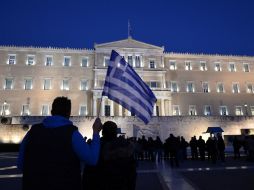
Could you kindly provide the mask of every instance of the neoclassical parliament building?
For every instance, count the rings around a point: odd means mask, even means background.
[[[162,47],[157,46],[138,41],[130,37],[123,40],[100,44],[95,44],[94,49],[85,49],[30,47],[0,46],[0,114],[3,116],[43,116],[50,115],[51,105],[54,98],[58,96],[68,96],[72,101],[72,116],[96,116],[99,109],[99,103],[109,60],[112,49],[116,50],[130,64],[153,91],[157,98],[157,102],[153,112],[154,116],[254,116],[254,57],[244,56],[178,53],[168,52]],[[100,116],[131,116],[131,113],[104,96],[101,103]]]

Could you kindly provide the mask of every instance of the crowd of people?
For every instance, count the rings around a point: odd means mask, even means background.
[[[29,190],[79,190],[83,189],[88,190],[135,190],[136,182],[136,162],[134,158],[134,148],[132,143],[122,137],[117,137],[117,124],[109,120],[103,124],[99,118],[96,118],[93,124],[93,138],[86,141],[78,130],[69,119],[71,111],[71,100],[65,97],[57,97],[53,102],[51,112],[52,116],[46,117],[42,123],[33,125],[24,138],[20,146],[17,167],[23,173],[22,182],[22,190]],[[102,129],[102,137],[100,138],[99,134]],[[82,173],[82,164],[86,165],[85,166]]]
[[[191,160],[211,160],[214,164],[218,159],[225,162],[225,144],[221,135],[211,136],[206,142],[200,135],[198,139],[194,135],[188,143],[182,136],[175,137],[172,133],[163,143],[159,136],[155,138],[142,136],[141,138],[127,138],[123,135],[118,136],[118,128],[115,122],[108,121],[103,124],[98,117],[93,124],[93,138],[88,140],[79,133],[78,129],[69,119],[71,111],[71,101],[65,97],[57,97],[53,102],[51,111],[52,115],[44,119],[42,123],[33,125],[24,138],[20,146],[18,161],[17,165],[23,174],[22,182],[23,190],[46,190],[61,190],[68,189],[79,190],[83,189],[88,190],[97,190],[101,189],[108,190],[134,190],[136,185],[136,166],[137,160],[146,160],[155,161],[170,160],[171,167],[179,167],[180,163],[188,158],[188,146],[190,149]],[[254,136],[245,137],[244,144],[235,136],[233,143],[235,159],[240,157],[240,149],[243,145],[249,160],[254,160]],[[99,134],[102,129],[102,137],[100,138]]]

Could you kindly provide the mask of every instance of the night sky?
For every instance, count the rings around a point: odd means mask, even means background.
[[[127,1],[119,0],[12,0],[0,0],[0,45],[32,46],[53,47],[88,48],[93,48],[95,43],[102,43],[126,39],[128,35],[128,18],[130,21],[134,39],[159,46],[165,46],[165,52],[218,54],[237,55],[247,55],[254,56],[254,1],[250,0],[129,0]]]

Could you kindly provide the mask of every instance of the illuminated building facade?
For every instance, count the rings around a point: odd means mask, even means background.
[[[158,100],[154,109],[154,116],[189,116],[193,115],[202,116],[218,116],[222,115],[239,116],[250,116],[254,115],[254,57],[242,56],[196,54],[165,52],[164,47],[160,47],[138,41],[131,38],[103,44],[96,44],[93,49],[84,49],[24,47],[0,46],[0,114],[3,116],[41,116],[50,115],[51,103],[56,96],[68,96],[72,101],[72,116],[96,116],[99,109],[99,104],[108,62],[112,48],[122,55],[129,64],[131,64],[144,81],[149,85],[154,92]],[[104,97],[101,103],[101,116],[131,116],[131,113],[120,106]]]

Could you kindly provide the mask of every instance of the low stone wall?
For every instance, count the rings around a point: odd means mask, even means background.
[[[205,134],[208,127],[221,127],[224,131],[223,135],[241,135],[241,129],[250,129],[254,130],[254,117],[236,116],[225,116],[221,117],[217,116],[167,116],[165,117],[153,117],[149,124],[145,125],[142,121],[135,117],[101,117],[102,122],[110,120],[116,122],[119,127],[120,127],[122,132],[126,133],[126,137],[133,137],[131,136],[140,137],[144,135],[147,137],[153,137],[160,136],[161,139],[164,140],[168,137],[170,133],[174,134],[176,136],[184,136],[188,142],[193,135],[199,136],[202,135],[204,139],[208,138],[209,134]],[[34,116],[35,117],[12,117],[12,122],[8,125],[0,125],[0,143],[19,143],[23,138],[27,131],[27,129],[23,127],[24,123],[30,125],[41,122],[44,118],[39,116],[38,117]],[[71,117],[71,119],[78,128],[82,135],[91,138],[92,134],[92,125],[96,117]]]

